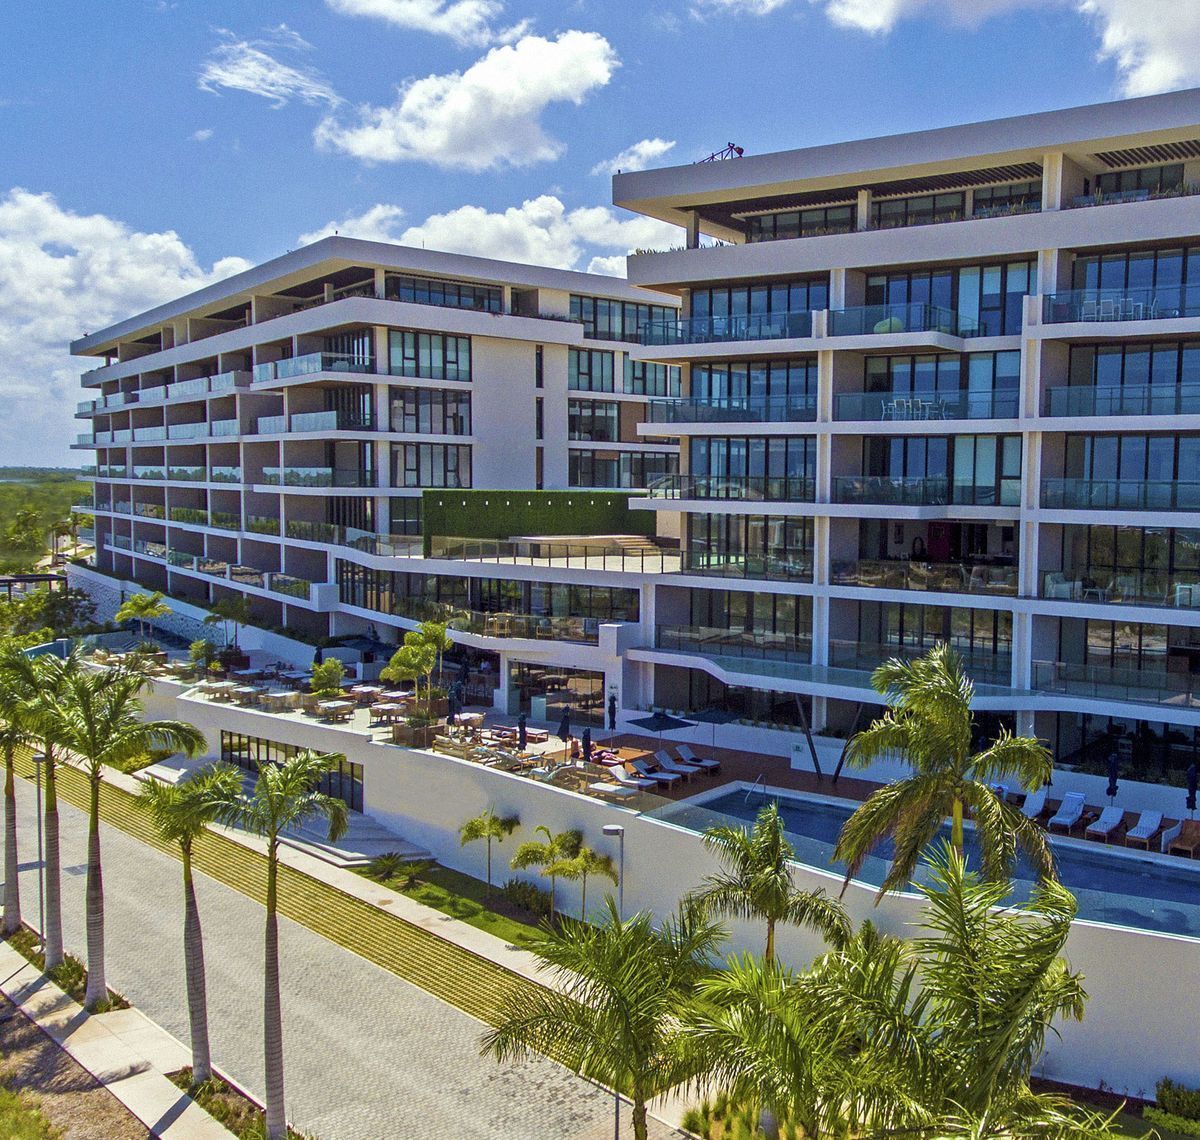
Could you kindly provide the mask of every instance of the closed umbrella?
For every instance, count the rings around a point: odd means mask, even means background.
[[[1193,762],[1187,770],[1187,795],[1186,806],[1190,814],[1194,813],[1197,806],[1197,765]]]
[[[518,717],[517,734],[518,750],[524,752],[527,748],[526,714],[522,712]]]
[[[323,663],[324,657],[322,647],[318,646],[315,651],[313,658],[313,665],[319,665]]]
[[[582,736],[582,752],[584,763],[590,763],[592,759],[592,740],[590,726],[584,729]]]
[[[608,701],[608,729],[610,733],[616,732],[617,722],[617,714],[618,708],[616,694],[610,694]]]
[[[1108,781],[1108,785],[1106,793],[1111,802],[1116,796],[1118,789],[1119,759],[1116,752],[1112,752],[1109,757],[1107,767]]]
[[[447,712],[447,723],[451,725],[456,724],[456,719],[461,707],[458,697],[454,689],[451,689],[448,695]]]
[[[563,714],[557,732],[558,737],[566,743],[569,743],[571,737],[570,718],[570,712],[569,707],[564,709]]]
[[[457,678],[458,682],[464,685],[467,683],[469,676],[469,663],[464,659],[460,665]]]

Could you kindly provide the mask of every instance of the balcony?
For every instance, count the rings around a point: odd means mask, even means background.
[[[1141,188],[1122,191],[1101,192],[1075,197],[1064,206],[1069,209],[1084,208],[1113,204],[1119,204],[1188,196],[1200,194],[1200,183],[1187,183],[1160,190]]]
[[[237,419],[211,421],[209,425],[210,429],[210,434],[215,437],[235,436],[240,433],[240,425]]]
[[[700,576],[775,581],[813,582],[813,565],[809,554],[781,549],[776,551],[768,549],[765,554],[750,554],[738,551],[709,551],[692,548],[685,553],[680,569],[682,573]]]
[[[1043,298],[1043,321],[1047,324],[1129,321],[1147,321],[1200,316],[1200,284],[1126,289],[1083,289],[1047,295]]]
[[[1200,607],[1200,573],[1194,571],[1172,574],[1165,570],[1123,570],[1117,573],[1094,567],[1078,570],[1043,571],[1040,596],[1045,599],[1112,604],[1141,605],[1159,607],[1192,608]]]
[[[848,393],[835,396],[835,421],[898,422],[1017,418],[1019,393],[1015,390],[971,391],[915,393]]]
[[[207,474],[204,466],[184,465],[171,465],[168,469],[168,477],[171,481],[192,482],[206,482]]]
[[[832,569],[833,584],[883,589],[952,593],[976,593],[1003,596],[1017,596],[1017,568],[1013,565],[997,565],[988,563],[958,562],[939,563],[905,560],[861,559],[856,561],[834,562]]]
[[[756,422],[812,422],[816,420],[817,400],[815,393],[779,396],[754,396],[699,399],[654,400],[649,403],[649,423],[690,424]]]
[[[207,438],[210,433],[208,422],[201,421],[197,422],[170,425],[167,429],[167,435],[172,440],[189,440]]]
[[[1045,415],[1057,417],[1200,414],[1200,382],[1172,385],[1128,385],[1119,387],[1067,386],[1051,388],[1046,393]]]
[[[200,508],[180,507],[171,507],[169,513],[169,517],[172,522],[193,525],[208,526],[210,518],[208,511]]]
[[[800,664],[812,664],[812,645],[811,634],[791,634],[740,628],[728,628],[691,625],[658,625],[655,634],[655,648],[676,652],[684,652],[716,657],[730,657],[793,662]]]
[[[262,483],[269,485],[321,488],[328,487],[371,488],[376,486],[376,476],[374,472],[355,469],[320,467],[265,467],[263,471]]]
[[[881,664],[893,658],[909,661],[926,655],[934,644],[932,640],[925,644],[871,643],[857,641],[831,640],[829,644],[829,663],[831,667],[857,670],[869,675]],[[994,685],[1009,686],[1011,677],[1012,652],[994,652],[987,648],[955,643],[955,638],[949,638],[950,643],[959,655],[967,672],[973,679]]]
[[[272,415],[274,416],[259,417],[256,422],[256,433],[262,435],[283,434],[287,429],[287,417],[283,415]]]
[[[1176,708],[1200,708],[1200,677],[1190,672],[1132,668],[1045,661],[1033,661],[1032,687],[1038,691],[1106,701],[1121,701],[1145,704],[1168,704]]]
[[[244,530],[249,533],[276,536],[280,535],[280,519],[275,516],[246,515]]]
[[[240,466],[212,466],[209,472],[209,482],[239,483],[242,481],[242,470]]]
[[[809,476],[726,476],[668,475],[652,484],[648,490],[649,498],[675,499],[799,502],[815,502],[815,481]]]
[[[698,317],[646,322],[640,328],[640,344],[645,345],[676,345],[807,338],[812,335],[812,312],[807,310],[772,314]]]
[[[1157,480],[1100,480],[1080,478],[1053,478],[1043,480],[1041,502],[1042,509],[1112,510],[1117,511],[1200,511],[1200,483]]]
[[[165,519],[166,515],[165,509],[161,504],[147,503],[138,503],[133,506],[132,513],[137,516],[143,518],[159,520]]]
[[[255,365],[253,369],[253,381],[257,383],[326,372],[345,373],[375,373],[374,359],[351,354],[322,353],[317,352],[273,362]]]
[[[417,621],[431,620],[447,622],[451,630],[494,638],[564,641],[596,645],[599,640],[600,619],[592,617],[545,615],[468,610],[445,603],[398,596],[393,598],[391,611],[394,615]]]
[[[370,418],[337,411],[331,410],[318,412],[293,414],[290,418],[281,414],[257,419],[256,428],[259,435],[280,434],[288,432],[368,431],[375,430]]]
[[[210,526],[214,528],[234,532],[242,530],[241,519],[239,513],[213,510],[210,513]]]
[[[678,550],[638,547],[630,549],[605,539],[579,540],[562,539],[522,540],[477,539],[451,536],[431,536],[428,558],[461,561],[484,562],[532,566],[544,566],[640,573],[667,573],[679,570],[680,560]],[[381,536],[400,544],[409,543],[411,555],[421,556],[423,540],[414,536]],[[368,549],[363,539],[349,543],[359,549]]]
[[[163,543],[124,539],[124,545],[117,540],[123,536],[112,536],[109,540],[110,545],[131,549],[134,553],[162,561],[173,568],[188,571],[208,577],[218,578],[303,600],[309,600],[312,582],[274,571],[264,571],[251,567],[173,549]]]
[[[163,481],[167,478],[166,469],[160,465],[134,465],[132,469],[134,479]]]
[[[995,486],[952,482],[949,476],[838,476],[833,479],[833,502],[843,504],[921,506],[959,505],[964,506],[1018,506],[1020,502],[1020,478],[1001,479],[999,490]]]
[[[133,429],[133,442],[141,443],[146,442],[159,442],[168,438],[168,428],[161,426],[149,426],[145,427],[138,427]]]
[[[829,312],[828,335],[833,336],[853,336],[924,332],[935,332],[957,337],[968,337],[982,335],[977,322],[952,310],[924,303],[906,303],[859,306]]]

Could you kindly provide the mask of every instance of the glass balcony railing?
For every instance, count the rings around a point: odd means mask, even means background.
[[[601,619],[581,616],[540,615],[503,612],[486,612],[459,608],[449,604],[415,598],[393,597],[391,612],[397,616],[419,621],[426,620],[445,621],[455,630],[494,638],[565,641],[598,644]]]
[[[98,467],[98,474],[100,478],[122,479],[126,479],[130,477],[130,470],[128,466],[123,464],[117,465],[110,464]],[[161,474],[157,477],[162,478]]]
[[[214,393],[226,392],[238,387],[248,385],[248,379],[243,374],[236,371],[230,371],[209,377],[209,392]]]
[[[157,480],[165,480],[167,477],[164,468],[160,465],[135,465],[132,470],[134,479]]]
[[[812,312],[808,310],[767,314],[748,314],[732,316],[708,316],[645,322],[641,327],[640,338],[642,345],[668,345],[809,338],[812,334]]]
[[[150,442],[161,441],[167,438],[168,428],[161,426],[149,426],[133,428],[133,442]]]
[[[209,472],[209,482],[241,483],[242,478],[242,470],[240,466],[212,466]]]
[[[649,422],[655,423],[811,422],[816,420],[817,405],[816,394],[766,396],[720,397],[670,400],[652,400],[649,405]]]
[[[1160,668],[1110,667],[1105,665],[1034,661],[1032,665],[1032,687],[1041,692],[1067,693],[1074,697],[1089,697],[1107,701],[1112,700],[1151,704],[1169,704],[1175,707],[1200,707],[1200,676],[1189,672],[1167,670],[1164,663]]]
[[[738,551],[707,550],[693,548],[682,553],[681,573],[712,577],[782,581],[812,582],[813,567],[810,555],[799,551],[767,550],[765,554],[749,554]]]
[[[830,311],[828,329],[829,336],[879,335],[912,332],[937,332],[959,337],[980,336],[980,328],[977,322],[952,310],[929,304],[917,303],[860,306]]]
[[[263,435],[279,434],[287,431],[287,417],[283,415],[274,415],[258,418],[256,422],[256,433]]]
[[[1046,509],[1169,511],[1200,511],[1200,483],[1157,480],[1113,480],[1074,478],[1043,479],[1041,506]]]
[[[981,593],[1005,596],[1017,596],[1017,568],[1013,565],[996,565],[966,561],[940,563],[906,560],[860,559],[855,561],[835,562],[832,567],[833,584],[872,588],[957,593]]]
[[[1185,183],[1153,190],[1148,187],[1119,191],[1099,191],[1071,199],[1066,208],[1085,208],[1104,205],[1146,201],[1194,195],[1200,193],[1200,184],[1192,183]]]
[[[112,432],[112,442],[117,444],[132,442],[133,435],[131,429],[117,429]]]
[[[1046,324],[1118,321],[1142,321],[1200,316],[1200,284],[1124,289],[1084,289],[1046,295],[1043,299],[1043,319]]]
[[[240,514],[231,512],[212,510],[210,514],[210,524],[213,528],[235,532],[242,530]]]
[[[165,518],[166,514],[165,508],[161,504],[147,503],[137,503],[133,505],[132,513],[138,517],[161,520]]]
[[[170,425],[167,430],[170,440],[185,440],[205,438],[210,434],[207,422],[198,422]]]
[[[815,500],[815,481],[809,476],[710,476],[677,474],[665,476],[651,484],[648,490],[649,497],[667,499],[711,499],[753,501],[810,502]]]
[[[114,513],[129,515],[132,514],[132,505],[130,501],[117,501],[112,503],[112,509]]]
[[[293,414],[290,420],[290,431],[297,432],[330,431],[338,430],[351,431],[361,431],[372,430],[373,426],[369,418],[331,410],[318,412]]]
[[[273,516],[246,515],[245,530],[250,533],[270,535],[278,535],[280,531],[280,518]]]
[[[156,402],[167,398],[167,387],[162,385],[145,388],[138,392],[139,402],[144,403]]]
[[[212,421],[209,426],[211,435],[215,437],[232,436],[239,435],[240,427],[238,419],[229,419],[223,420]]]
[[[831,640],[829,644],[829,663],[832,667],[859,670],[869,675],[882,663],[891,659],[912,660],[927,654],[934,644],[934,639],[925,644],[874,643],[840,640]],[[1010,651],[993,651],[989,647],[967,644],[952,637],[947,639],[962,659],[965,669],[972,678],[989,684],[1006,686],[1010,684],[1012,659]]]
[[[1040,597],[1053,600],[1193,608],[1200,607],[1200,572],[1192,571],[1173,574],[1165,570],[1143,570],[1131,569],[1114,572],[1110,569],[1094,567],[1079,571],[1070,569],[1043,571]]]
[[[253,366],[253,378],[255,382],[260,382],[325,372],[373,373],[375,369],[374,359],[353,354],[323,353],[318,352]]]
[[[97,441],[95,433],[78,433],[76,436],[76,445],[86,447],[95,446]]]
[[[110,546],[117,549],[128,550],[132,550],[132,541],[131,536],[115,534],[110,534],[107,541]]]
[[[169,479],[173,481],[194,482],[202,482],[206,480],[206,470],[203,466],[183,465],[171,465],[168,469]]]
[[[272,573],[267,576],[267,589],[273,592],[299,599],[308,600],[310,596],[312,583],[303,579],[280,573]]]
[[[739,628],[727,628],[690,625],[657,625],[654,647],[679,652],[689,652],[717,657],[730,657],[779,660],[810,664],[812,659],[812,647],[811,634],[796,634]]]
[[[187,398],[205,395],[209,392],[209,377],[200,377],[183,381],[178,381],[168,386],[167,393],[170,398]]]
[[[172,507],[169,512],[169,516],[172,522],[204,526],[209,526],[209,513],[206,509],[186,507]]]
[[[531,566],[535,565],[642,573],[662,573],[679,569],[678,551],[656,548],[626,549],[599,539],[588,542],[553,539],[520,541],[442,536],[431,536],[429,554],[430,559],[500,563]],[[422,539],[418,536],[394,536],[395,542],[410,544],[410,554],[418,556],[422,553]]]
[[[913,421],[971,419],[1014,418],[1018,415],[1019,394],[1016,390],[964,391],[955,390],[943,392],[905,393],[848,393],[835,396],[835,421]]]
[[[198,574],[225,579],[239,584],[282,594],[291,597],[306,600],[310,597],[312,582],[276,571],[265,571],[253,567],[173,549],[163,543],[138,540],[125,539],[126,547],[135,553],[163,561],[172,568],[191,571]],[[110,544],[117,545],[115,535],[110,540]]]
[[[1115,387],[1076,386],[1051,388],[1046,392],[1045,414],[1049,416],[1077,417],[1082,416],[1173,415],[1200,413],[1200,382],[1168,385],[1130,385]]]
[[[367,488],[376,486],[376,473],[357,469],[317,467],[266,467],[263,473],[263,484],[301,487],[346,487]]]
[[[911,505],[1018,506],[1020,502],[1020,478],[1001,479],[1000,486],[954,482],[947,476],[919,476],[901,477],[879,476],[838,476],[833,479],[833,502],[846,504]]]

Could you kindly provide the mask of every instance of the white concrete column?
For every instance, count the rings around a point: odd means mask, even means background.
[[[840,310],[847,306],[846,296],[847,270],[839,267],[830,270],[830,283],[829,306],[831,310]]]
[[[816,423],[831,423],[833,419],[835,376],[834,375],[834,352],[829,349],[823,349],[817,353],[818,374],[817,408]]]
[[[698,211],[693,210],[688,213],[686,232],[686,243],[688,249],[694,249],[699,248],[700,240],[700,220]]]
[[[865,188],[858,190],[856,214],[856,228],[861,231],[871,229],[872,200],[873,196],[870,189]]]
[[[377,267],[374,271],[374,289],[376,298],[381,299],[385,299],[386,289],[386,270],[381,267]]]
[[[827,666],[829,662],[829,637],[830,599],[825,596],[818,596],[813,599],[812,622],[812,664],[819,666]]]

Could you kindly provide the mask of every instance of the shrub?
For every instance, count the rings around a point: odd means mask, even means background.
[[[385,883],[398,878],[403,878],[405,887],[410,887],[436,864],[430,860],[411,860],[396,852],[385,852],[373,858],[366,868],[367,876],[377,881]]]
[[[314,692],[332,690],[336,692],[340,691],[345,672],[345,666],[338,658],[332,657],[312,666],[311,675],[311,688]]]
[[[1159,1109],[1190,1121],[1200,1121],[1200,1091],[1172,1081],[1168,1078],[1163,1078],[1156,1086],[1156,1101]]]
[[[1146,1106],[1143,1110],[1143,1116],[1145,1120],[1167,1131],[1187,1136],[1200,1136],[1200,1121],[1183,1117],[1170,1112],[1151,1106]]]
[[[502,896],[511,904],[525,910],[536,917],[548,917],[550,913],[550,893],[532,883],[515,879],[508,879],[502,890]]]
[[[193,664],[207,668],[215,658],[217,650],[215,645],[210,639],[202,638],[192,642],[189,647],[189,658]]]

